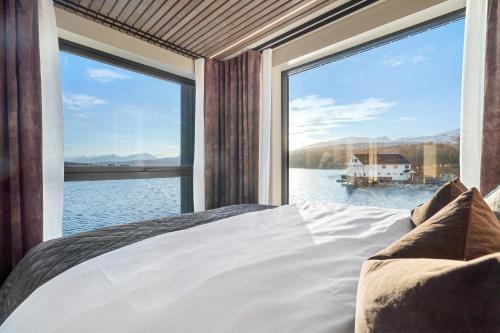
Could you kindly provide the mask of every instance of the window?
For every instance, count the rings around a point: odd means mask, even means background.
[[[342,52],[283,73],[282,78],[284,96],[283,111],[283,201],[294,203],[308,200],[337,202],[349,204],[411,209],[429,198],[441,184],[459,174],[460,99],[464,25],[463,12],[451,14],[402,32]],[[373,165],[375,177],[362,179],[346,164],[355,156],[364,165]]]
[[[63,229],[64,235],[99,227],[162,217],[192,211],[192,175],[194,124],[194,82],[190,80],[153,68],[65,41],[60,41],[60,54],[63,98],[65,175]]]

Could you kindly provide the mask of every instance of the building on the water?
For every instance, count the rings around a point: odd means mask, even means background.
[[[404,182],[402,183],[410,182],[413,180],[415,172],[411,168],[411,164],[405,157],[400,154],[359,154],[357,153],[352,155],[347,164],[346,180],[349,184],[358,185],[369,185],[381,183]]]

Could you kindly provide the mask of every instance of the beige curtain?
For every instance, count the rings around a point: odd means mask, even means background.
[[[260,91],[260,71],[261,53],[254,51],[249,51],[228,61],[207,60],[205,64],[205,97],[204,101],[205,115],[205,203],[207,209],[230,205],[258,202],[259,137]]]
[[[482,152],[481,156],[481,193],[486,194],[500,184],[500,5],[498,0],[490,0],[488,3],[487,22],[485,82],[485,89],[483,119]]]

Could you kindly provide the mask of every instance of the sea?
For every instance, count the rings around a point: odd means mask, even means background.
[[[99,181],[65,182],[64,191],[63,235],[68,235],[101,227],[146,220],[180,214],[180,178],[164,178],[157,179],[115,180]],[[338,181],[345,170],[324,170],[291,168],[289,175],[289,203],[297,203],[305,201],[317,201],[332,202],[379,207],[411,209],[428,199],[437,189],[438,185],[412,184],[398,184],[370,187],[357,187],[345,186]]]
[[[345,170],[329,170],[309,169],[291,168],[289,174],[289,203],[297,203],[305,201],[332,202],[356,205],[406,209],[410,210],[429,199],[439,187],[438,185],[426,184],[396,184],[380,185],[369,187],[359,187],[347,186],[337,181],[340,180],[342,174],[345,174]]]
[[[161,178],[157,179],[146,179],[66,182],[64,183],[63,235],[68,235],[101,227],[146,220],[179,214],[181,210],[180,193],[180,178]]]

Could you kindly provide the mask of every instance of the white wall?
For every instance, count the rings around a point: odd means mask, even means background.
[[[387,164],[385,168],[383,168],[383,165],[376,165],[376,172],[377,176],[384,177],[392,177],[393,180],[398,181],[402,181],[407,180],[409,179],[408,175],[404,173],[405,169],[405,165],[404,164],[400,164],[396,165],[396,167],[392,164]],[[411,164],[410,167],[411,169]]]
[[[465,8],[465,0],[384,0],[376,3],[355,14],[346,17],[309,34],[273,50],[272,132],[272,162],[271,185],[271,196],[273,204],[281,204],[282,175],[281,170],[282,155],[281,144],[281,72],[286,70],[356,46],[425,22],[437,17]]]
[[[385,165],[379,164],[375,164],[364,165],[358,160],[355,162],[349,161],[347,168],[347,176],[366,177],[390,177],[396,181],[403,181],[409,179],[409,175],[404,173],[405,169],[405,164],[399,164],[395,166],[394,164],[389,164]],[[411,164],[409,164],[410,168],[411,170]]]
[[[87,19],[59,8],[55,8],[59,37],[86,46],[90,47],[150,66],[164,70],[187,78],[194,79],[194,60],[131,36],[106,26]]]

